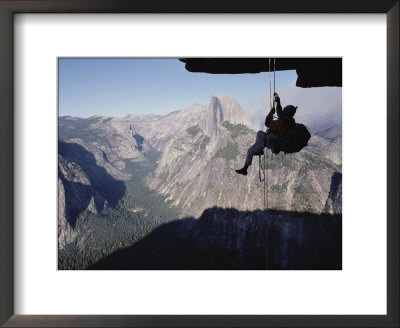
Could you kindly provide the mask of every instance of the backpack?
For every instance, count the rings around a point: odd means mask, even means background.
[[[298,152],[303,149],[307,145],[311,135],[305,125],[299,123],[295,123],[294,127],[284,136],[279,137],[274,146],[274,153],[277,154],[282,150],[285,154]]]

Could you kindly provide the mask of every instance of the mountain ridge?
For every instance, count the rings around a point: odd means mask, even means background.
[[[246,178],[236,174],[234,170],[243,165],[248,147],[254,143],[256,134],[243,107],[232,96],[222,95],[212,97],[208,106],[194,104],[182,110],[163,115],[129,115],[122,118],[95,116],[88,119],[65,117],[59,119],[60,160],[59,165],[59,245],[60,249],[76,243],[80,253],[90,248],[93,242],[90,227],[84,234],[74,228],[75,222],[80,227],[103,220],[108,229],[113,229],[108,213],[120,213],[128,225],[124,233],[132,230],[128,222],[155,220],[149,227],[162,223],[158,217],[148,217],[149,209],[127,198],[129,187],[146,189],[147,197],[157,197],[177,213],[175,219],[191,216],[199,219],[207,209],[215,207],[226,209],[234,207],[239,211],[264,211],[264,183],[259,181],[258,160],[256,156]],[[333,142],[313,134],[307,147],[299,153],[288,155],[268,156],[267,163],[269,209],[280,211],[296,211],[314,213],[341,214],[341,142],[337,137]],[[112,181],[118,187],[113,195],[106,192],[101,181]],[[82,192],[81,203],[71,195]],[[100,172],[104,178],[99,180],[96,172]],[[132,241],[136,238],[125,237]],[[87,163],[89,157],[91,165]]]

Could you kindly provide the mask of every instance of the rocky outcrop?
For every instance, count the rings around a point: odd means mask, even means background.
[[[251,124],[245,111],[239,103],[232,97],[226,95],[222,95],[217,97],[215,96],[212,97],[209,107],[206,112],[206,116],[204,120],[200,121],[200,126],[207,135],[211,137],[216,137],[219,132],[219,127],[226,121],[232,124],[239,125],[243,125],[251,129]]]
[[[140,135],[150,142],[153,147],[160,151],[164,151],[165,144],[172,138],[181,136],[186,130],[196,122],[200,121],[204,118],[207,107],[202,105],[194,104],[182,110],[172,112],[167,115],[128,115],[126,118],[137,130]]]
[[[216,74],[232,74],[269,72],[267,71],[274,69],[277,71],[286,70],[296,70],[298,77],[296,82],[296,86],[301,87],[342,86],[342,58],[338,57],[336,58],[270,58],[270,60],[267,58],[184,58],[179,60],[184,61],[186,70],[193,72],[202,72]]]
[[[125,168],[126,160],[137,162],[141,162],[145,160],[145,154],[153,149],[148,141],[143,138],[129,121],[123,118],[118,118],[95,116],[86,119],[63,117],[59,118],[59,140],[80,145],[93,155],[98,166],[102,167],[113,177],[118,180],[130,180],[130,175],[124,172]]]
[[[58,170],[58,186],[59,190],[58,195],[59,200],[58,213],[59,248],[63,248],[68,243],[72,242],[75,238],[77,234],[75,230],[76,221],[80,213],[87,210],[93,213],[100,213],[106,207],[110,205],[115,206],[126,190],[122,182],[117,180],[107,172],[106,168],[97,165],[95,156],[82,146],[78,144],[59,142]]]
[[[65,190],[61,179],[58,179],[58,246],[61,250],[67,244],[73,241],[77,234],[74,230],[72,226],[69,222],[67,218],[66,205],[66,201]]]
[[[342,214],[342,175],[340,172],[336,172],[332,175],[331,182],[330,191],[327,199],[326,202],[325,208],[326,212],[332,212],[336,214]]]
[[[110,270],[133,269],[184,269],[205,270],[214,269],[224,270],[235,269],[304,270],[319,269],[340,270],[342,266],[342,225],[341,216],[336,215],[281,211],[265,211],[244,212],[233,209],[209,208],[197,219],[187,218],[162,225],[138,243],[123,250],[118,251],[95,264],[91,269]]]

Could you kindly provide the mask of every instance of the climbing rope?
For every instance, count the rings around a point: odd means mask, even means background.
[[[264,154],[263,175],[263,179],[261,179],[261,156],[259,156],[259,175],[260,181],[264,181],[263,190],[264,198],[265,228],[265,236],[266,258],[266,270],[270,269],[269,268],[268,249],[268,200],[269,196],[268,191],[269,191],[268,174],[268,149]],[[270,110],[273,106],[275,109],[275,104],[273,100],[271,81],[271,57],[268,60],[269,83],[270,99]],[[274,57],[273,62],[273,95],[276,91],[275,88],[276,84],[275,83],[276,61]],[[272,160],[272,154],[271,157]]]
[[[276,62],[274,57],[274,69],[273,67],[274,73],[274,88],[273,89],[275,95],[275,76],[276,68],[275,64]]]
[[[266,254],[266,268],[268,271],[268,190],[269,192],[268,183],[268,148],[264,154],[259,156],[259,178],[260,182],[263,182],[263,197],[264,203],[265,223],[264,221],[265,227],[265,232]],[[270,101],[270,110],[273,106],[275,109],[275,104],[273,100],[272,90],[271,73],[271,59],[269,57],[268,62],[269,91],[270,95],[269,99]],[[275,63],[275,57],[273,60],[273,92],[275,95],[275,74],[276,68]],[[262,165],[261,156],[263,156],[263,163]],[[263,140],[266,142],[266,139]],[[266,132],[267,135],[267,129]],[[271,157],[272,160],[272,154]]]
[[[265,233],[266,253],[266,270],[268,270],[268,160],[266,160],[267,155],[268,157],[268,153],[267,150],[265,155],[264,153],[264,202],[265,222]]]
[[[258,170],[259,178],[260,182],[263,182],[265,179],[265,172],[263,168],[263,166],[261,160],[261,156],[263,155],[259,155],[259,172]],[[263,177],[261,173],[261,172],[263,172]],[[265,161],[264,164],[265,166]]]

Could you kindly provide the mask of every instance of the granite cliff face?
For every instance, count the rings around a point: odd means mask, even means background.
[[[264,211],[245,212],[234,209],[209,208],[198,219],[186,218],[165,224],[159,227],[137,243],[129,247],[117,251],[101,260],[89,268],[96,270],[119,270],[123,269],[136,270],[160,269],[223,270],[237,269],[244,270],[248,269],[291,270],[300,269],[337,270],[342,268],[341,251],[342,247],[341,228],[341,217],[337,215],[279,211],[270,210],[267,215]]]
[[[159,125],[157,131],[166,130],[177,120],[185,124],[174,126],[174,134],[166,134],[162,137],[156,133],[146,130],[151,124],[145,120],[134,120],[138,130],[156,144],[163,145],[159,149],[162,153],[154,173],[149,175],[146,180],[150,187],[168,196],[177,206],[181,206],[185,215],[200,216],[205,209],[215,206],[226,208],[232,207],[242,210],[256,210],[264,207],[264,184],[259,181],[258,158],[254,158],[252,166],[247,177],[238,176],[233,169],[242,167],[248,147],[254,143],[255,136],[245,111],[234,99],[228,96],[213,97],[208,108],[196,107],[196,120],[182,120],[190,110],[174,113],[174,119],[164,117],[164,124]],[[331,180],[334,173],[341,170],[341,151],[335,143],[318,136],[313,136],[305,150],[297,154],[268,157],[266,173],[268,177],[268,193],[269,207],[284,210],[295,210],[317,212],[323,211],[330,192]]]
[[[144,161],[144,154],[152,148],[151,146],[136,130],[125,118],[118,118],[94,116],[87,119],[67,117],[59,117],[59,140],[80,145],[93,155],[99,165],[105,168],[108,173],[117,179],[121,180],[125,180],[129,179],[129,174],[124,173],[125,161],[128,160],[140,162]]]
[[[246,112],[234,98],[225,95],[212,97],[208,106],[196,105],[165,115],[129,115],[123,118],[100,117],[96,116],[87,119],[64,117],[59,118],[59,247],[63,248],[74,241],[79,242],[81,249],[88,248],[90,237],[83,241],[75,227],[76,221],[84,211],[100,215],[107,220],[106,209],[119,207],[119,211],[147,213],[145,208],[135,206],[124,209],[127,182],[149,188],[179,210],[180,218],[193,217],[193,224],[180,226],[179,238],[191,241],[193,247],[206,253],[216,245],[222,249],[238,249],[236,260],[245,265],[246,254],[253,252],[248,245],[249,241],[262,244],[261,216],[265,208],[264,197],[264,182],[259,180],[259,174],[266,175],[266,193],[268,210],[274,210],[277,218],[283,213],[341,214],[341,129],[336,127],[312,136],[307,147],[299,153],[273,156],[268,152],[265,170],[259,171],[258,157],[255,157],[246,177],[237,175],[234,170],[243,166],[248,147],[254,143],[256,133],[252,128]],[[137,175],[137,167],[148,167],[146,173]],[[277,221],[275,227],[287,229]],[[256,258],[265,256],[258,250]],[[212,218],[212,225],[203,224]],[[211,211],[215,207],[219,211]]]
[[[164,152],[165,145],[172,137],[180,137],[186,135],[187,129],[198,125],[204,133],[210,137],[218,132],[218,127],[223,121],[227,121],[233,124],[241,124],[251,129],[251,124],[244,109],[234,98],[226,95],[212,96],[209,106],[204,106],[196,104],[190,106],[182,110],[173,112],[167,115],[127,115],[126,120],[132,123],[140,134],[147,140],[158,150]]]

